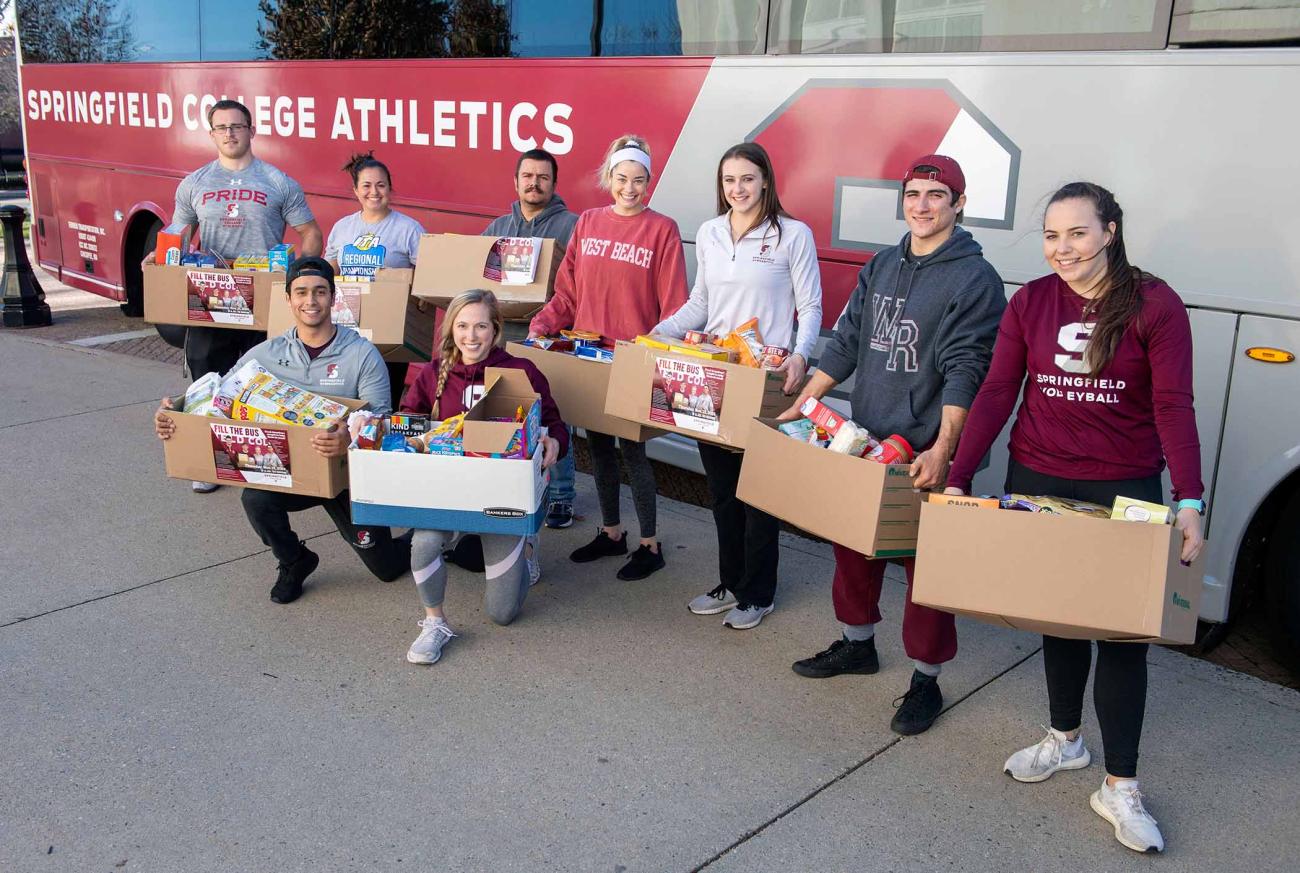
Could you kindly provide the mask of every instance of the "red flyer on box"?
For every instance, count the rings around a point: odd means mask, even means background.
[[[653,382],[649,417],[651,421],[715,436],[719,433],[719,422],[725,387],[726,373],[724,369],[703,363],[656,356],[656,375]]]
[[[186,272],[188,304],[187,320],[192,321],[225,324],[254,325],[254,281],[253,276],[192,270]]]
[[[210,424],[217,478],[221,480],[285,487],[292,487],[288,436],[284,430],[245,425],[218,423]]]

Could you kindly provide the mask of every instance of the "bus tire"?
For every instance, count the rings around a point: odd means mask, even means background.
[[[126,301],[120,304],[121,312],[128,317],[142,317],[144,313],[143,290],[143,275],[141,263],[147,254],[155,249],[157,236],[163,227],[162,221],[149,213],[139,217],[134,221],[125,245],[123,270]]]
[[[1277,653],[1292,669],[1300,670],[1300,490],[1295,490],[1287,499],[1278,517],[1268,544],[1268,551],[1264,568],[1267,601],[1277,642]]]

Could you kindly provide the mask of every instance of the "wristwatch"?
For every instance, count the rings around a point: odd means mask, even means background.
[[[1180,499],[1175,507],[1179,511],[1190,508],[1196,510],[1199,514],[1203,516],[1206,510],[1206,505],[1204,501],[1200,499]]]

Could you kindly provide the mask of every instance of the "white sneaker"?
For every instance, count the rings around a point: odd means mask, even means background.
[[[1123,845],[1135,851],[1145,853],[1158,853],[1164,850],[1164,841],[1156,821],[1144,808],[1138,780],[1119,780],[1113,787],[1104,781],[1102,787],[1091,795],[1090,804],[1095,812],[1113,825],[1116,839]]]
[[[698,615],[713,615],[729,610],[737,605],[738,601],[734,595],[720,584],[712,590],[696,597],[688,605],[688,611]]]
[[[192,492],[203,494],[211,493],[218,489],[220,485],[213,483],[196,481],[192,481]]]
[[[774,609],[774,604],[762,607],[745,604],[737,604],[724,619],[723,624],[734,629],[750,629],[756,627],[766,615],[770,614]]]
[[[1020,782],[1033,783],[1042,782],[1059,770],[1073,770],[1088,767],[1092,759],[1080,735],[1073,741],[1068,740],[1065,733],[1049,727],[1046,736],[1038,743],[1020,750],[1010,756],[1004,764],[1004,772]]]
[[[417,623],[422,627],[422,632],[412,644],[406,655],[408,662],[415,664],[433,664],[439,660],[443,648],[454,635],[443,618],[425,618]]]
[[[530,587],[535,585],[541,580],[541,573],[540,558],[538,554],[538,539],[536,535],[528,536],[525,547],[526,551],[526,561]]]

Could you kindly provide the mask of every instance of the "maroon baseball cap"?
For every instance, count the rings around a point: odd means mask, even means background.
[[[945,185],[956,195],[963,195],[965,187],[965,179],[960,165],[953,159],[947,156],[936,154],[930,154],[912,161],[903,177],[903,185],[914,179],[925,179],[939,182]]]

